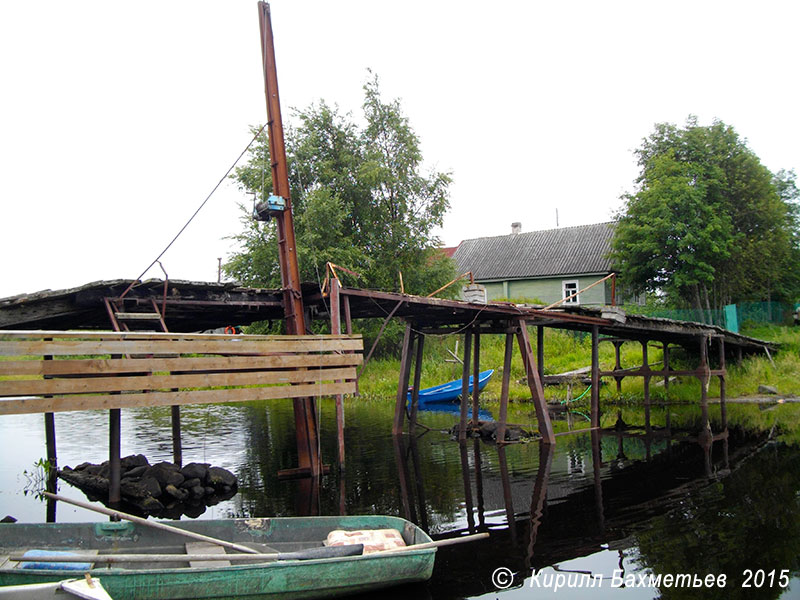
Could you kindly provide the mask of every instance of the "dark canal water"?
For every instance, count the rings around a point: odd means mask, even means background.
[[[728,439],[702,444],[695,430],[600,432],[560,436],[554,449],[535,443],[506,446],[505,450],[475,439],[461,446],[445,432],[457,419],[448,413],[423,413],[420,420],[432,430],[396,439],[390,435],[392,403],[351,399],[346,404],[347,469],[342,477],[335,468],[336,450],[332,403],[322,402],[321,415],[323,461],[335,467],[321,481],[317,495],[298,481],[278,481],[276,471],[297,466],[291,402],[224,406],[186,407],[183,411],[183,462],[207,462],[232,470],[240,480],[239,494],[209,509],[198,518],[293,516],[309,510],[324,514],[384,514],[404,516],[424,527],[435,539],[472,531],[490,531],[489,540],[439,549],[432,581],[383,593],[381,598],[500,598],[508,600],[552,595],[559,598],[800,598],[800,449],[733,426]],[[38,488],[36,461],[45,455],[43,417],[34,415],[0,418],[0,517],[7,514],[23,522],[45,522],[47,507],[30,492]],[[99,411],[56,414],[59,464],[74,466],[83,461],[101,462],[107,458],[107,415]],[[142,452],[152,462],[172,459],[169,409],[123,410],[122,456]],[[66,505],[57,506],[58,521],[92,521],[96,514]],[[725,587],[686,587],[686,578],[667,586],[668,577],[688,576],[692,584],[725,575]],[[82,492],[60,482],[60,494],[84,500]],[[662,578],[660,587],[650,585],[649,576]],[[626,422],[636,422],[636,415],[623,415]]]

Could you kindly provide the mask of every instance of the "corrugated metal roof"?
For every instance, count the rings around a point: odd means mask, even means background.
[[[517,279],[589,273],[611,272],[611,262],[606,256],[611,249],[610,244],[613,233],[613,222],[603,223],[465,240],[459,245],[453,256],[461,271],[472,271],[476,280]]]

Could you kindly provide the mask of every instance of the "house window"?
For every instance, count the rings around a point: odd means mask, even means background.
[[[566,280],[562,282],[562,298],[567,298],[572,295],[577,293],[579,291],[578,282],[577,280]],[[579,300],[581,296],[577,295],[563,302],[564,305],[576,305],[580,304]]]

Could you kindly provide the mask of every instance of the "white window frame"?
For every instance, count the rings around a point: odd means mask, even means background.
[[[572,294],[580,291],[579,280],[562,280],[562,299]],[[567,300],[562,303],[564,305],[580,305],[580,294],[571,299]],[[574,290],[567,292],[567,285],[574,285]]]

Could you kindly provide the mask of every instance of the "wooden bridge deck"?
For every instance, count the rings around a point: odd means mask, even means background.
[[[625,314],[610,307],[571,307],[549,310],[534,306],[492,302],[483,304],[353,288],[341,288],[340,293],[347,313],[353,318],[385,318],[389,315],[411,322],[416,329],[440,330],[459,329],[467,325],[477,325],[487,330],[504,328],[502,324],[511,319],[522,319],[530,325],[576,330],[591,332],[594,326],[598,326],[600,335],[631,340],[646,340],[693,346],[700,337],[722,338],[729,351],[760,352],[777,350],[777,344],[736,334],[712,325]],[[256,321],[283,319],[280,290],[249,288],[229,283],[213,283],[170,280],[165,293],[163,280],[153,279],[135,285],[126,296],[128,302],[146,304],[153,299],[164,308],[164,319],[170,332],[196,332],[234,325],[247,325]],[[65,290],[49,290],[0,299],[0,329],[29,330],[107,329],[110,325],[103,298],[118,297],[133,281],[128,279],[96,282]],[[312,318],[329,320],[329,301],[313,283],[303,286],[304,303]]]

